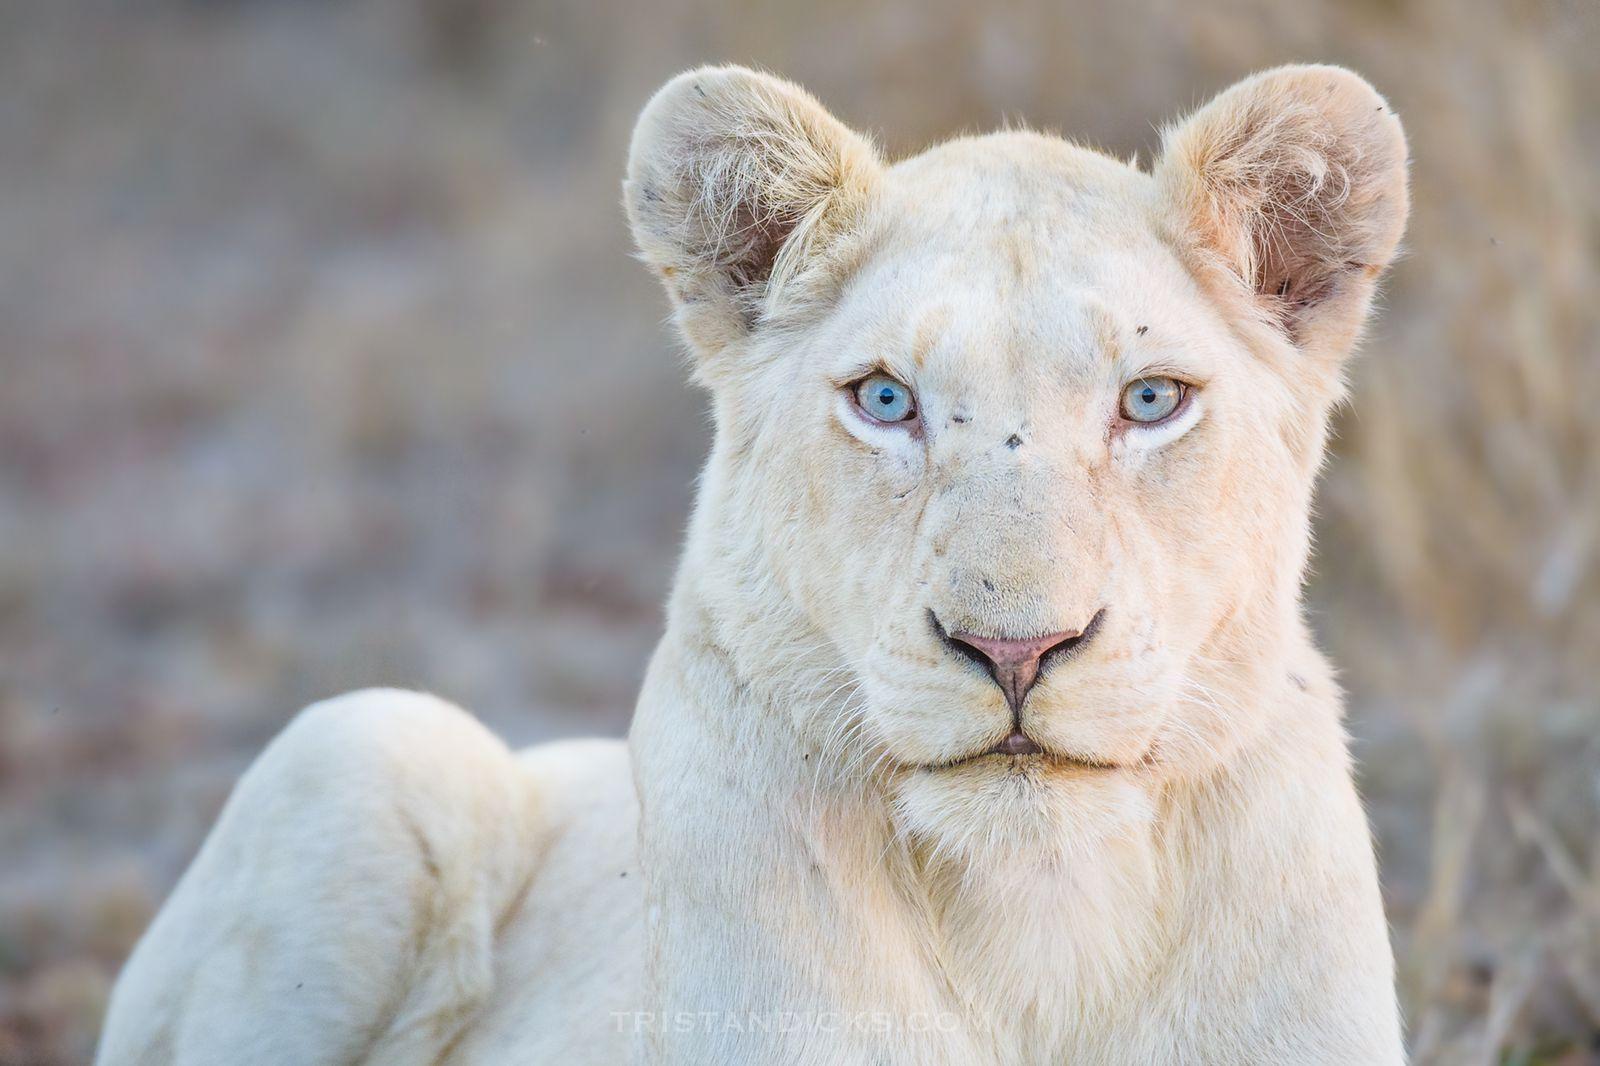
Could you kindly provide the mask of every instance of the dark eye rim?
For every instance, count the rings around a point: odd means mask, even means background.
[[[912,428],[919,424],[921,419],[921,407],[915,390],[895,375],[881,369],[875,370],[855,378],[843,386],[853,408],[873,425],[895,428]],[[880,418],[860,402],[860,388],[871,379],[886,378],[907,391],[910,402],[908,413],[901,419],[889,421]]]
[[[1170,374],[1154,373],[1139,374],[1127,380],[1118,391],[1116,410],[1117,421],[1124,427],[1151,428],[1158,427],[1174,420],[1187,410],[1198,387],[1193,384]],[[1129,418],[1125,412],[1124,397],[1129,387],[1140,381],[1146,381],[1164,379],[1172,382],[1178,387],[1179,393],[1178,400],[1173,409],[1159,420],[1147,421]]]

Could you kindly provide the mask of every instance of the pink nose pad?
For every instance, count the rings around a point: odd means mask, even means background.
[[[995,682],[1001,689],[1014,716],[1019,715],[1024,701],[1037,680],[1043,661],[1048,654],[1072,649],[1082,644],[1095,628],[1100,618],[1099,613],[1085,630],[1065,631],[1029,638],[986,637],[964,632],[941,633],[953,648],[986,666]]]
[[[1036,682],[1044,653],[1080,637],[1079,632],[1061,632],[1038,637],[1020,639],[985,637],[962,632],[949,634],[951,641],[975,650],[986,663],[991,675],[1002,691],[1013,714],[1018,714],[1027,695]]]

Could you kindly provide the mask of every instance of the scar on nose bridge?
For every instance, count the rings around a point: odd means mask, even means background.
[[[1012,434],[1005,442],[1007,448],[1014,450],[1020,447],[1023,441],[1019,434]]]

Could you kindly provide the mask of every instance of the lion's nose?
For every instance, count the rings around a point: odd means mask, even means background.
[[[1077,649],[1092,637],[1103,615],[1101,610],[1082,630],[1072,630],[1025,638],[991,637],[961,631],[949,632],[934,618],[935,628],[948,646],[985,667],[1002,691],[1013,714],[1018,715],[1047,658]]]

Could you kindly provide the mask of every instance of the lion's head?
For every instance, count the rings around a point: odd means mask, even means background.
[[[1336,67],[1286,67],[1244,81],[1168,132],[1153,172],[1031,131],[958,139],[891,166],[798,87],[745,69],[697,69],[668,83],[645,108],[634,137],[624,197],[640,250],[665,285],[714,406],[718,436],[689,553],[699,569],[702,607],[746,672],[805,661],[814,671],[791,690],[801,726],[834,746],[823,756],[885,774],[911,826],[957,849],[1004,831],[1026,839],[1067,819],[1136,813],[1151,781],[1215,764],[1250,733],[1260,711],[1237,697],[1283,680],[1298,619],[1310,496],[1345,358],[1367,314],[1377,276],[1394,255],[1407,211],[1406,151],[1398,119],[1365,81]],[[838,716],[806,721],[808,707],[835,707]]]

